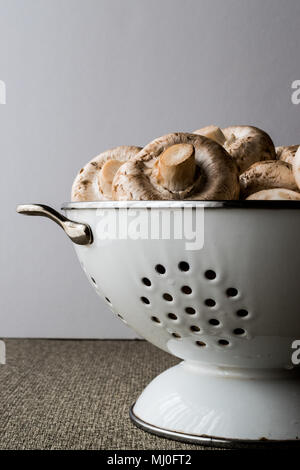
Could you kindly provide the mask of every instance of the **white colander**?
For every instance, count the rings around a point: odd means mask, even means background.
[[[281,443],[296,444],[300,438],[300,369],[296,367],[294,346],[300,338],[300,253],[299,244],[300,222],[300,203],[291,201],[197,202],[156,202],[114,202],[72,203],[62,206],[71,221],[45,206],[37,205],[18,206],[18,212],[50,217],[62,226],[73,241],[80,262],[91,284],[115,314],[151,343],[183,360],[180,364],[162,373],[149,384],[131,409],[131,417],[137,425],[148,431],[175,439],[219,445],[241,445]],[[180,223],[193,228],[194,244],[184,236],[180,237]],[[126,218],[129,227],[126,236],[118,230]],[[158,237],[157,224],[165,224]],[[163,233],[169,220],[169,233]]]

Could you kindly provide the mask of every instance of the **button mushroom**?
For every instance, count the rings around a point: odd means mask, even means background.
[[[276,188],[285,188],[294,191],[298,189],[293,174],[292,167],[290,164],[280,160],[270,160],[268,161],[263,161],[255,163],[247,170],[243,173],[240,176],[241,198],[246,198],[252,194],[262,190]]]
[[[295,145],[291,146],[282,146],[276,147],[276,155],[278,160],[281,160],[286,162],[292,164],[293,162],[294,157],[299,146],[300,145]]]
[[[221,129],[226,139],[224,146],[227,151],[235,160],[240,173],[244,172],[247,169],[254,163],[258,161],[277,159],[274,145],[269,135],[261,129],[251,126],[231,126]]]
[[[283,188],[272,188],[274,189],[263,190],[255,193],[251,195],[246,199],[248,200],[300,200],[300,193]]]
[[[169,147],[161,153],[160,158],[155,162],[152,174],[156,176],[157,183],[158,183],[167,188],[172,192],[181,191],[192,184],[194,180],[196,169],[196,165],[193,144],[181,143],[180,144],[176,144]]]
[[[113,179],[115,174],[122,164],[136,155],[141,149],[140,147],[130,146],[119,146],[102,153],[94,158],[83,167],[78,174],[75,179],[72,187],[71,198],[72,201],[87,201],[110,200],[112,199],[111,188]]]
[[[201,200],[223,200],[238,199],[239,191],[238,171],[235,163],[222,146],[210,139],[196,134],[180,133],[166,135],[156,139],[150,143],[135,157],[120,167],[114,178],[112,191],[114,200],[174,200],[178,199]]]
[[[196,134],[201,135],[211,139],[222,145],[225,143],[226,139],[222,131],[219,127],[212,125],[210,125],[203,128],[197,130],[192,133]]]
[[[300,191],[300,147],[299,147],[296,152],[295,156],[293,160],[293,166],[292,164],[294,177],[298,188]]]

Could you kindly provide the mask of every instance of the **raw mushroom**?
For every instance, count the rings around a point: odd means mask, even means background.
[[[222,146],[210,139],[196,134],[180,133],[166,135],[156,139],[150,143],[135,157],[120,167],[114,179],[112,191],[114,200],[225,200],[238,199],[239,193],[239,187],[238,172],[235,163]]]
[[[226,139],[222,131],[219,127],[212,125],[210,125],[203,128],[197,130],[192,133],[196,134],[201,135],[211,139],[222,145],[224,144]]]
[[[292,164],[297,150],[299,146],[300,145],[295,145],[291,146],[284,146],[276,147],[276,151],[277,159],[280,160],[284,161],[288,163]]]
[[[300,147],[299,147],[296,153],[294,158],[292,168],[293,166],[293,172],[296,183],[299,190],[300,190]]]
[[[269,135],[261,129],[251,126],[231,126],[221,129],[226,139],[224,146],[225,150],[234,158],[238,167],[240,174],[246,170],[254,163],[258,161],[277,159],[274,145]]]
[[[280,160],[271,160],[267,161],[263,161],[255,163],[247,170],[243,173],[240,176],[241,198],[243,199],[256,192],[267,189],[278,188],[283,188],[295,191],[298,189],[293,175],[292,167],[290,164]]]
[[[255,193],[248,197],[247,200],[300,200],[300,193],[283,188],[272,188],[274,189],[263,190]]]
[[[111,199],[111,197],[112,183],[115,175],[118,170],[123,163],[122,161],[111,159],[112,160],[107,160],[102,167],[98,175],[98,185],[100,190],[103,194],[105,198],[110,199]]]
[[[172,192],[181,191],[193,183],[196,170],[196,165],[193,145],[181,143],[169,147],[161,153],[159,160],[158,158],[154,165],[152,174],[156,173],[156,179],[158,183],[167,188]]]
[[[75,178],[72,188],[71,199],[73,201],[87,201],[110,200],[112,199],[111,188],[114,175],[122,164],[139,153],[138,152],[142,149],[140,147],[130,146],[119,146],[104,152],[94,158],[83,167]]]

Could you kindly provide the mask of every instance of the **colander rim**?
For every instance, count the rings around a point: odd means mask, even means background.
[[[77,202],[66,202],[62,204],[61,209],[64,210],[99,209],[126,208],[134,208],[138,209],[147,208],[171,209],[178,208],[198,208],[202,207],[212,209],[263,209],[300,209],[300,201],[284,200],[259,200],[215,201],[164,201],[155,200],[157,201],[99,201]]]

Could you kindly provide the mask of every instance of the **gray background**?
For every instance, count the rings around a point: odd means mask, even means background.
[[[68,200],[72,181],[79,168],[93,156],[110,147],[122,144],[142,145],[167,132],[182,130],[188,131],[212,123],[222,126],[233,124],[254,124],[263,128],[271,134],[276,144],[300,144],[299,125],[300,106],[291,104],[291,83],[300,77],[299,63],[300,45],[300,2],[295,0],[10,0],[0,0],[0,79],[7,83],[7,105],[0,105],[1,197],[1,255],[0,336],[59,337],[134,337],[133,333],[111,315],[87,282],[66,236],[52,223],[45,219],[21,217],[14,212],[17,203],[34,202],[48,203],[58,208],[62,202]]]

